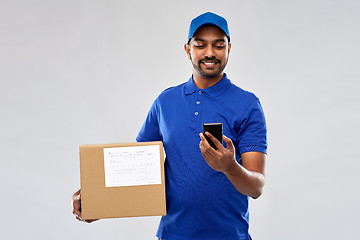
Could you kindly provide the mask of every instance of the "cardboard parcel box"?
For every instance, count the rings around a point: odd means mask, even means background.
[[[83,219],[94,219],[145,216],[155,216],[166,215],[165,181],[164,178],[164,154],[162,142],[144,142],[142,143],[108,144],[102,144],[82,145],[79,147],[80,159],[81,193],[82,215]]]

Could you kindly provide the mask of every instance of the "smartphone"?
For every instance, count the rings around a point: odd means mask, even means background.
[[[216,150],[217,150],[216,146],[215,145],[205,134],[206,131],[210,133],[222,144],[223,142],[222,138],[223,132],[223,124],[221,123],[204,123],[203,126],[203,133],[205,137],[211,146]]]

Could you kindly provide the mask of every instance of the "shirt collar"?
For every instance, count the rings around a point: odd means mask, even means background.
[[[204,89],[199,89],[195,84],[192,75],[188,82],[186,82],[185,87],[185,94],[189,95],[190,94],[194,93],[201,90],[203,92],[213,97],[219,96],[221,94],[231,85],[231,81],[228,79],[226,74],[225,75],[225,72],[223,77],[219,82],[212,86],[208,88]]]

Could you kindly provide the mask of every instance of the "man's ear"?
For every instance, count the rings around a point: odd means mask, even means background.
[[[231,46],[232,46],[230,42],[228,48],[228,54],[230,54]]]
[[[191,60],[190,50],[190,46],[187,42],[184,46],[184,49],[187,54],[189,60]]]

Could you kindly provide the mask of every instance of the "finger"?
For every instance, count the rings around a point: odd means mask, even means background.
[[[203,154],[202,155],[204,159],[207,163],[209,166],[215,165],[213,164],[216,162],[214,156],[210,154],[206,151],[205,151],[201,153]]]
[[[71,198],[73,204],[74,203],[76,202],[76,203],[80,201],[81,199],[81,194],[79,189],[78,191],[73,194]]]
[[[81,216],[77,215],[75,215],[76,219],[80,221],[85,222],[85,221]]]
[[[205,133],[208,138],[209,136],[209,138],[214,144],[219,151],[223,149],[224,149],[223,145],[220,143],[218,139],[213,136],[210,132],[206,131]]]
[[[234,148],[235,150],[232,140],[224,135],[223,134],[223,139],[226,144],[228,149],[232,152],[234,152]]]
[[[71,203],[72,207],[72,213],[76,216],[80,218],[81,218],[81,197],[80,190],[77,191],[77,192],[72,195]]]
[[[72,208],[73,212],[80,213],[81,211],[81,200],[73,199],[72,202]]]
[[[216,158],[217,151],[210,146],[208,142],[205,142],[206,140],[204,137],[205,141],[201,141],[199,145],[200,146],[200,150],[205,160],[209,163],[214,162]]]
[[[87,220],[83,219],[80,215],[75,215],[76,219],[83,222],[90,223],[94,221],[96,221],[96,219],[91,219]]]
[[[212,151],[211,150],[210,148],[209,150],[210,146],[208,149],[206,148],[202,145],[201,147],[200,145],[200,148],[202,155],[205,159],[206,160],[211,158],[215,158],[214,157],[208,150]]]
[[[208,142],[203,133],[200,133],[201,140],[200,144],[204,145],[203,146],[203,150],[206,151],[214,153],[216,153],[216,150],[212,147],[211,146],[209,142]]]
[[[201,141],[204,145],[204,147],[210,146],[210,145],[205,137],[203,133],[200,133],[199,135],[201,139]]]
[[[80,189],[72,195],[72,199],[74,199],[79,198],[81,193],[80,194],[81,189]]]
[[[203,150],[206,151],[207,148],[211,146],[210,145],[207,140],[203,134],[204,133],[200,133],[199,135],[201,139],[200,144],[200,148],[201,146]]]
[[[77,210],[73,210],[73,212],[72,213],[76,216],[81,216],[81,212]]]

